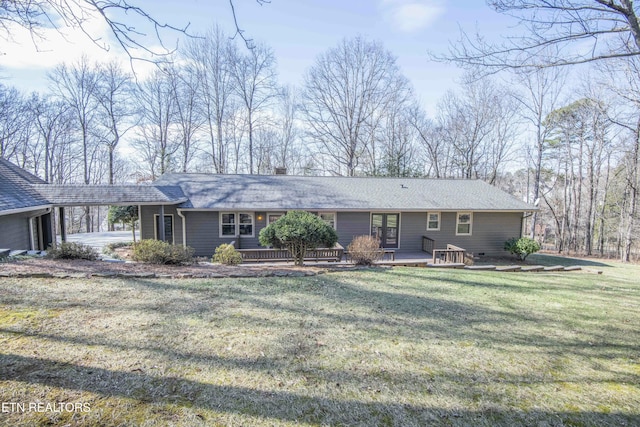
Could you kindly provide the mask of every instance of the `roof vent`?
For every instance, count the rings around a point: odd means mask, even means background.
[[[287,175],[287,168],[285,167],[276,167],[274,172],[276,176],[277,175]]]

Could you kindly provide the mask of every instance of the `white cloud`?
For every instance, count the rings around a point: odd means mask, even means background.
[[[40,29],[41,37],[32,37],[29,31],[16,25],[9,27],[10,40],[3,42],[1,47],[0,66],[9,69],[40,68],[49,69],[59,63],[73,61],[84,53],[90,58],[96,60],[104,58],[108,53],[97,45],[79,29],[65,27],[58,30],[51,28]],[[96,20],[90,23],[92,37],[100,37],[102,40],[109,40],[109,35],[106,24],[102,21]]]
[[[385,16],[398,31],[409,33],[418,31],[428,27],[440,16],[444,13],[444,8],[440,0],[382,0],[381,5],[382,12]]]

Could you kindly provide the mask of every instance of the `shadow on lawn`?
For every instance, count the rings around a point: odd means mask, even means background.
[[[628,414],[587,412],[504,411],[491,408],[476,411],[422,406],[397,403],[340,399],[304,395],[283,391],[265,391],[237,386],[221,386],[168,376],[161,377],[135,372],[126,372],[83,366],[41,358],[7,354],[0,354],[0,381],[20,381],[29,384],[95,393],[105,397],[132,398],[143,404],[163,405],[168,404],[188,409],[240,414],[291,422],[301,422],[329,424],[406,425],[457,425],[482,424],[523,425],[554,420],[563,425],[630,425],[638,419]],[[199,414],[206,421],[217,421],[206,419],[205,415]]]
[[[531,254],[527,259],[526,264],[535,265],[535,264],[547,266],[560,265],[567,267],[568,266],[602,267],[611,267],[611,264],[593,259],[579,258],[567,257],[560,255],[555,255],[544,253]]]
[[[376,332],[385,340],[396,338],[406,342],[447,342],[448,346],[465,340],[493,347],[534,344],[546,355],[569,357],[573,355],[601,358],[638,354],[638,345],[614,342],[610,337],[625,334],[608,329],[597,335],[590,331],[594,344],[580,338],[568,339],[544,334],[553,328],[553,321],[532,312],[492,309],[472,302],[448,299],[445,291],[438,297],[423,293],[415,295],[411,287],[395,286],[383,287],[388,274],[380,272],[364,277],[372,286],[355,284],[346,276],[327,275],[305,278],[262,278],[245,280],[241,286],[232,280],[201,282],[174,282],[154,280],[101,281],[126,292],[133,289],[138,297],[132,301],[125,298],[114,304],[105,304],[98,295],[86,295],[69,308],[100,313],[112,310],[155,313],[165,321],[152,331],[161,338],[126,343],[112,332],[87,329],[80,335],[44,334],[35,330],[2,329],[0,335],[10,334],[90,348],[98,346],[135,353],[141,358],[168,360],[182,366],[197,364],[214,369],[239,369],[269,375],[311,376],[323,389],[348,385],[363,392],[356,398],[341,398],[338,390],[320,395],[313,385],[307,385],[303,394],[272,386],[264,390],[232,385],[216,385],[181,377],[84,366],[32,356],[0,354],[0,380],[86,391],[114,397],[133,398],[144,404],[163,404],[233,414],[243,414],[295,423],[391,425],[533,425],[541,423],[580,425],[632,425],[638,419],[626,413],[572,412],[505,410],[478,406],[471,402],[464,406],[471,410],[415,405],[379,399],[375,393],[376,383],[403,391],[405,383],[432,388],[430,373],[405,370],[376,374],[328,368],[314,358],[316,332],[334,331],[342,325],[355,331]],[[262,357],[226,357],[203,342],[169,340],[164,335],[174,333],[195,317],[226,319],[228,330],[274,331],[274,340],[292,339],[292,345],[281,354],[272,353]],[[467,388],[476,388],[483,393],[482,385],[470,369],[461,374],[454,370],[438,373],[437,386],[460,401],[468,399]],[[623,372],[610,372],[598,378],[565,377],[559,383],[575,382],[576,386],[605,382],[637,384],[640,376]],[[486,379],[528,387],[530,383],[553,384],[556,380],[535,374]],[[67,308],[64,296],[54,300],[27,293],[23,298],[32,298],[27,303],[39,308]],[[535,335],[517,327],[520,322],[535,326]],[[159,299],[146,306],[146,298],[153,295]],[[439,278],[444,286],[453,279]],[[295,335],[278,334],[280,328]],[[242,312],[243,307],[260,310]],[[308,335],[314,341],[304,342]]]

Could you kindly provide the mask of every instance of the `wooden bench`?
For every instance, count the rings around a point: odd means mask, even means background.
[[[243,262],[292,262],[295,260],[287,249],[265,248],[259,248],[257,249],[240,249],[236,250],[241,254]],[[314,250],[308,250],[305,255],[304,261],[315,261],[340,262],[343,257],[344,249],[341,245],[337,244],[331,248],[318,248]]]

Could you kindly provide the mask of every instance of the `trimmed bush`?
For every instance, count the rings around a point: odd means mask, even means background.
[[[357,265],[364,265],[369,266],[381,259],[384,254],[380,246],[379,240],[373,236],[364,235],[355,237],[349,245],[348,244],[347,251],[349,252],[349,256],[352,262]]]
[[[98,259],[98,252],[93,247],[79,243],[73,242],[63,242],[58,244],[56,248],[49,248],[47,252],[47,257],[54,259],[75,259],[94,260]]]
[[[215,252],[212,260],[214,263],[218,263],[226,265],[237,265],[242,263],[242,258],[241,254],[237,251],[233,245],[229,244],[222,244],[215,249]]]
[[[319,216],[303,211],[290,211],[273,223],[264,228],[260,231],[259,238],[260,243],[264,246],[270,246],[281,249],[286,248],[294,258],[296,265],[303,265],[306,252],[321,247],[332,247],[337,243],[338,237],[334,229],[326,223]]]
[[[527,237],[523,237],[521,238],[512,238],[506,241],[505,244],[504,249],[514,255],[520,260],[524,261],[527,257],[527,256],[540,250],[540,246],[539,243],[532,239]]]
[[[193,258],[194,248],[186,247],[179,245],[173,245],[163,241],[148,239],[140,241],[133,246],[133,252],[132,256],[133,260],[153,264],[167,264],[178,265],[189,264],[193,262]]]

